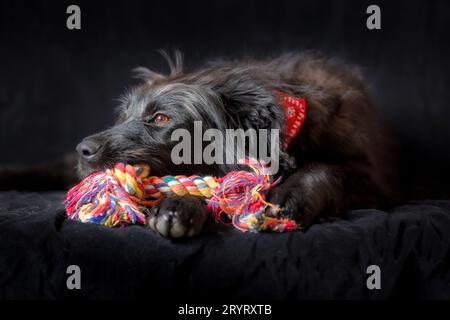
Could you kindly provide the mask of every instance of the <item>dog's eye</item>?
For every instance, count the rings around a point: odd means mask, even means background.
[[[158,113],[152,117],[151,122],[159,126],[165,126],[170,120],[170,118],[166,115]]]

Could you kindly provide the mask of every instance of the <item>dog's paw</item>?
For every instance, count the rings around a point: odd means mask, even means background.
[[[276,206],[279,210],[269,206],[266,210],[266,214],[276,217],[294,219],[303,228],[310,226],[320,214],[320,210],[315,207],[312,198],[309,202],[307,193],[302,191],[298,186],[285,186],[281,185],[271,190],[267,197],[268,201]]]
[[[184,196],[180,197],[174,196],[164,200],[159,204],[150,209],[147,219],[147,226],[162,236],[169,238],[191,237],[200,233],[207,219],[208,212],[203,200],[197,197],[189,196]]]

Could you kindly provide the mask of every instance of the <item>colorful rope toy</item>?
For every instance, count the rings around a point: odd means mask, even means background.
[[[112,169],[91,174],[68,192],[65,204],[67,215],[69,219],[98,224],[110,227],[121,226],[132,224],[145,224],[145,207],[156,205],[165,197],[175,195],[179,196],[192,195],[204,198],[210,212],[214,214],[217,222],[224,222],[228,219],[239,230],[256,232],[264,230],[270,230],[280,232],[298,229],[294,220],[271,217],[265,214],[266,206],[272,206],[278,210],[278,208],[264,199],[267,193],[277,182],[265,170],[264,166],[254,160],[245,160],[240,162],[250,167],[253,171],[234,171],[221,178],[192,176],[168,176],[160,177],[150,176],[150,169],[148,165],[126,165],[119,163]]]

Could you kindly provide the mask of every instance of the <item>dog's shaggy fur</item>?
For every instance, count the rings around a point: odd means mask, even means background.
[[[137,70],[142,83],[127,93],[123,98],[118,124],[109,129],[84,139],[77,149],[80,154],[78,170],[81,176],[112,166],[116,162],[137,163],[142,162],[149,163],[155,175],[174,174],[209,174],[222,175],[237,167],[233,165],[174,165],[171,160],[171,151],[175,143],[171,139],[171,133],[177,128],[193,129],[193,121],[202,120],[204,129],[216,128],[222,131],[226,129],[283,129],[283,109],[276,101],[276,92],[280,91],[307,99],[307,118],[299,134],[286,151],[280,154],[280,174],[284,179],[269,195],[268,200],[280,206],[282,212],[274,213],[294,217],[303,227],[307,227],[323,215],[337,215],[347,209],[355,208],[378,207],[388,204],[394,193],[394,167],[393,152],[364,81],[356,68],[316,54],[287,54],[275,59],[265,61],[214,63],[195,71],[182,71],[180,57],[170,64],[172,72],[167,77],[141,67]],[[152,210],[148,222],[149,226],[164,236],[180,237],[199,233],[206,219],[206,209],[201,201],[193,197],[173,197],[165,200]],[[162,126],[152,122],[156,113],[166,115],[170,121]]]

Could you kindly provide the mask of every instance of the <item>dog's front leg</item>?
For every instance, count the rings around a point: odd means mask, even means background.
[[[271,191],[268,196],[268,200],[272,203],[278,205],[281,211],[277,212],[269,207],[269,213],[275,215],[279,215],[295,219],[304,228],[310,226],[322,213],[337,214],[344,208],[346,201],[344,193],[344,182],[352,177],[347,176],[346,169],[338,165],[332,165],[321,163],[311,163],[303,164],[300,169],[293,173],[282,183]]]

